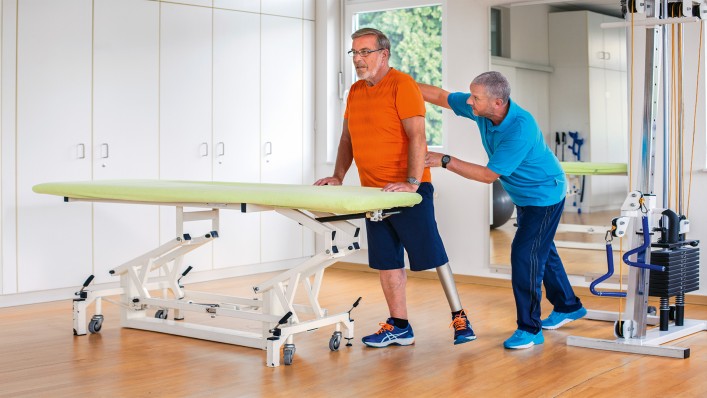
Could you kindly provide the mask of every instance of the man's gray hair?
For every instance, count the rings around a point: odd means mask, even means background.
[[[382,32],[376,29],[372,28],[361,28],[352,34],[350,38],[355,39],[364,36],[372,35],[376,36],[378,48],[382,48],[390,51],[390,46],[391,48],[390,42],[386,35]]]
[[[511,89],[508,81],[500,72],[494,71],[488,71],[490,72],[485,72],[477,76],[472,82],[473,85],[477,85],[484,86],[490,97],[503,99],[502,100],[505,105],[510,97]]]

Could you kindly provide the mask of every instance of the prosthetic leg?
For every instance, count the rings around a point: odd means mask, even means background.
[[[436,270],[452,312],[457,312],[463,310],[460,300],[456,286],[453,277],[449,263],[443,265],[436,268]]]

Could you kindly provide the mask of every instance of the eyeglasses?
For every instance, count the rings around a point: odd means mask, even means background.
[[[351,49],[347,54],[351,57],[355,57],[353,56],[359,55],[364,58],[371,54],[371,53],[380,51],[384,50],[384,48],[380,48],[375,50],[363,49],[358,51]]]

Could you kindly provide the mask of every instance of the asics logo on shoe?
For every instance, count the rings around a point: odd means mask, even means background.
[[[386,337],[384,337],[383,341],[387,341],[391,340],[396,339],[401,336],[405,335],[407,333],[405,330],[404,332],[396,334],[395,333],[387,332],[386,333]]]

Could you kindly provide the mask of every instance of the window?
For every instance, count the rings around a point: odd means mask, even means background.
[[[502,56],[502,49],[501,14],[501,10],[497,8],[491,8],[490,29],[490,40],[491,56]]]
[[[392,2],[378,2],[374,3],[361,4],[355,11],[348,7],[347,14],[351,17],[350,21],[351,25],[345,38],[345,49],[349,50],[351,41],[350,34],[360,28],[368,27],[375,28],[384,32],[391,42],[390,66],[410,75],[417,81],[437,86],[443,86],[442,71],[442,5],[419,5],[396,8],[392,8]],[[442,146],[442,112],[441,108],[427,104],[426,123],[427,146]],[[352,69],[349,75],[350,82],[355,81],[356,76]],[[403,4],[417,3],[414,1],[408,1]]]
[[[509,58],[511,57],[510,50],[510,10],[505,7],[490,7],[489,33],[491,56]]]

